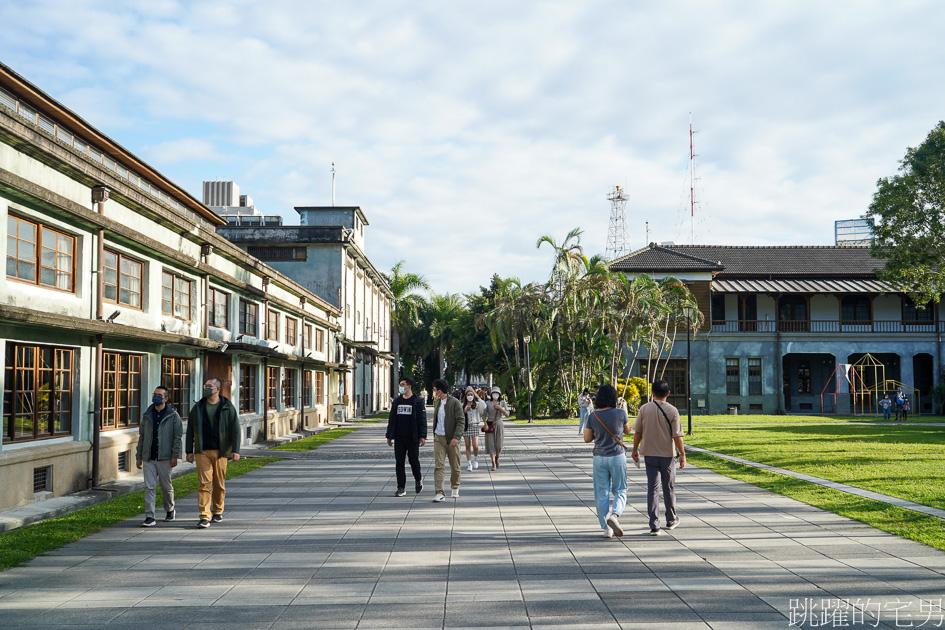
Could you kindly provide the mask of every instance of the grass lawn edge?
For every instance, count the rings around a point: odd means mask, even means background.
[[[945,550],[945,521],[935,517],[855,495],[790,477],[740,464],[703,453],[687,453],[687,460],[698,467],[727,476],[802,502],[815,507],[853,519],[891,534],[921,543],[940,550]]]

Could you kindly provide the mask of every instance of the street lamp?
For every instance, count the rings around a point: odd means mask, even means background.
[[[688,425],[687,435],[692,435],[692,403],[691,380],[691,335],[690,312],[694,310],[691,305],[687,305],[682,308],[686,314],[687,346],[687,367],[686,371],[687,381],[687,393],[688,401],[687,405]]]
[[[528,391],[529,423],[532,423],[532,398],[531,385],[530,362],[530,350],[529,346],[531,338],[528,334],[522,338],[525,344],[526,360],[526,386]]]

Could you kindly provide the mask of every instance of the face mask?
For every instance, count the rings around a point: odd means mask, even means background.
[[[213,395],[213,391],[210,387],[205,387],[203,390],[203,394],[205,398],[209,398]]]
[[[474,396],[472,395],[467,395],[467,397],[466,397],[468,401],[472,401],[474,400]]]
[[[405,387],[401,387],[403,386],[399,387],[399,392],[402,396],[404,394],[406,390]]]
[[[161,405],[164,401],[164,399],[162,395],[154,395],[152,399],[153,404],[157,406]]]
[[[494,400],[498,400],[500,396],[499,395],[498,393],[493,393],[492,395],[492,399]]]

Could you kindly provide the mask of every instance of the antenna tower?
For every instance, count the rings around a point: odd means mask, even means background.
[[[615,186],[614,190],[606,197],[611,203],[611,211],[605,256],[609,260],[614,260],[627,252],[627,245],[628,239],[626,225],[626,205],[629,198],[625,190],[622,190],[620,186]]]
[[[695,244],[694,235],[694,163],[693,135],[692,114],[690,111],[690,185],[690,207],[691,211],[690,224],[690,230],[691,234],[690,239],[690,244]]]

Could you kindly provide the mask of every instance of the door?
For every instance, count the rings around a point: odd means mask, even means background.
[[[219,378],[222,384],[220,392],[222,396],[232,400],[231,392],[232,388],[232,361],[230,356],[222,353],[209,353],[205,355],[204,364],[204,380],[201,384],[200,390],[208,378]]]

